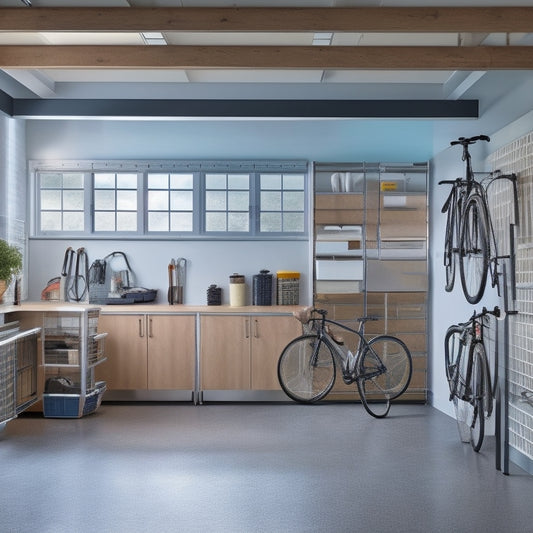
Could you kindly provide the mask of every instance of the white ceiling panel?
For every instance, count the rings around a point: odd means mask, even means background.
[[[47,44],[43,36],[39,33],[33,32],[34,33],[24,32],[0,32],[0,45],[42,45]]]
[[[220,70],[199,70],[188,70],[187,74],[190,82],[197,82],[209,83],[213,82],[240,83],[310,83],[308,82],[320,83],[322,76],[322,70],[272,70],[268,69],[260,70],[247,69],[237,70],[228,69]]]
[[[47,44],[54,45],[140,45],[145,44],[140,33],[124,33],[102,32],[79,32],[75,33],[59,32],[41,32],[40,34]]]
[[[59,69],[40,69],[40,71],[55,82],[62,82],[66,83],[71,82],[77,83],[84,82],[102,82],[100,83],[115,82],[144,83],[148,82],[157,83],[181,83],[189,81],[186,74],[183,70],[173,70],[169,69],[161,70],[135,70],[123,69],[119,70],[107,69],[73,70]]]
[[[272,32],[243,32],[239,33],[219,32],[164,32],[164,36],[168,44],[173,45],[206,45],[213,46],[218,45],[231,46],[236,45],[247,46],[280,46],[311,45],[313,40],[313,33],[296,32],[292,33]]]
[[[385,71],[363,70],[356,71],[344,70],[332,70],[325,73],[323,81],[331,83],[376,83],[389,84],[393,83],[400,84],[444,84],[450,77],[453,72],[447,71]]]

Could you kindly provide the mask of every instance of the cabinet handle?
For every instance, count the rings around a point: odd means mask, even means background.
[[[245,319],[245,337],[247,340],[250,336],[250,326],[249,319]]]
[[[139,337],[144,337],[143,319],[141,318],[139,318]]]
[[[258,321],[257,319],[254,319],[254,336],[255,338],[259,338]]]
[[[153,321],[151,317],[149,320],[149,326],[148,335],[150,338],[153,337]]]

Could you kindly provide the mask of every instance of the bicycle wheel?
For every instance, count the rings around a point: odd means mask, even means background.
[[[455,280],[456,264],[457,234],[456,222],[457,224],[456,210],[454,205],[450,203],[448,210],[445,238],[444,255],[444,262],[446,277],[445,291],[450,292],[453,290]]]
[[[485,288],[489,265],[489,243],[487,213],[486,207],[481,196],[474,194],[468,200],[461,225],[460,240],[460,272],[463,291],[468,302],[472,304],[478,303],[482,298]]]
[[[475,349],[474,354],[472,370],[472,392],[471,415],[469,419],[470,431],[470,442],[475,452],[479,452],[484,438],[484,423],[485,419],[484,414],[484,385],[485,381],[484,370],[484,365],[479,353]],[[481,345],[481,343],[478,343],[474,346]]]
[[[483,373],[483,412],[485,419],[491,416],[493,408],[493,395],[491,377],[490,368],[484,344],[480,341],[473,343],[471,349],[473,358],[478,356]]]
[[[408,387],[412,373],[412,360],[408,349],[402,341],[392,336],[383,335],[376,337],[369,342],[362,355],[359,370],[360,377],[357,381],[362,403],[368,413],[377,418],[381,418],[387,415],[390,408],[390,401],[401,395]]]
[[[445,354],[445,369],[450,391],[450,401],[455,396],[458,388],[460,364],[464,351],[464,343],[462,339],[463,333],[463,328],[454,325],[449,327],[446,333],[444,342]]]
[[[290,342],[284,349],[278,361],[278,378],[282,389],[293,400],[305,403],[313,403],[325,397],[334,384],[336,372],[332,353],[326,344],[319,339],[317,335],[303,335]]]

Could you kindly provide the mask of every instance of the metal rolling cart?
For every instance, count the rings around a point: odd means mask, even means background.
[[[49,312],[44,313],[43,362],[45,370],[45,387],[43,395],[43,415],[48,418],[78,418],[93,413],[100,405],[107,384],[103,381],[95,382],[94,368],[105,360],[104,346],[107,333],[97,333],[99,309],[89,309],[85,308],[81,310]]]
[[[20,331],[18,321],[1,326],[0,331],[0,430],[4,427],[7,422],[11,420],[38,400],[37,384],[38,338],[42,328],[35,328],[28,330]]]

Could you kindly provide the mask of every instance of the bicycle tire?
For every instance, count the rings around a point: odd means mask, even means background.
[[[470,442],[475,452],[479,452],[483,443],[484,435],[484,422],[485,422],[483,401],[485,393],[483,389],[485,381],[484,372],[484,366],[480,355],[474,348],[474,354],[472,372],[472,403],[471,405],[472,411],[470,423]],[[480,342],[473,346],[479,345],[482,346]]]
[[[449,327],[446,333],[444,342],[445,354],[445,371],[449,386],[450,392],[450,401],[456,395],[458,388],[460,373],[461,361],[465,351],[465,347],[461,339],[463,335],[463,328],[456,325],[454,325]]]
[[[450,203],[448,210],[445,235],[444,258],[445,273],[446,275],[445,291],[450,292],[452,291],[455,284],[456,263],[457,237],[457,230],[455,226],[457,222],[456,215],[456,206],[452,203]]]
[[[368,413],[377,418],[384,418],[390,410],[390,402],[404,393],[410,382],[412,374],[412,360],[411,355],[405,343],[396,337],[385,335],[381,335],[370,340],[361,357],[359,369],[359,376],[357,383],[363,406]]]
[[[493,408],[493,397],[491,376],[490,369],[485,347],[482,341],[478,341],[473,343],[470,349],[471,351],[471,357],[479,357],[483,372],[483,408],[484,417],[487,418],[491,416]]]
[[[327,395],[335,383],[336,370],[333,355],[327,345],[315,334],[299,336],[290,342],[283,350],[278,361],[278,378],[281,388],[292,400],[302,403],[314,403]]]
[[[484,293],[489,267],[489,243],[487,213],[486,205],[480,195],[474,194],[469,197],[461,223],[460,240],[460,273],[463,292],[469,304],[477,304],[481,299]]]

